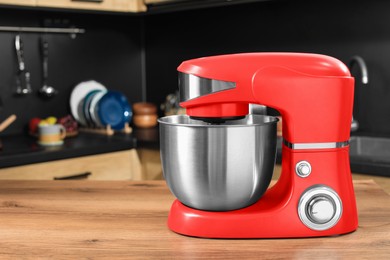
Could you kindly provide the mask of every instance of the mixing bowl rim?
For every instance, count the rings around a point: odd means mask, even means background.
[[[278,118],[274,116],[262,115],[249,114],[244,118],[252,117],[256,118],[257,117],[267,118],[271,119],[267,122],[264,122],[248,124],[203,124],[205,125],[200,124],[178,123],[176,123],[164,121],[164,119],[175,117],[182,117],[189,118],[189,116],[187,115],[174,115],[166,116],[159,118],[158,117],[158,122],[163,125],[176,126],[190,127],[211,128],[215,128],[246,127],[262,126],[274,124],[276,125],[279,120]]]

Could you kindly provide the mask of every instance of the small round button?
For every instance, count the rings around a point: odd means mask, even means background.
[[[311,172],[311,166],[309,162],[305,161],[301,161],[296,164],[296,172],[299,176],[304,178],[305,177],[309,176]]]
[[[320,196],[312,199],[308,204],[308,215],[312,222],[318,224],[324,224],[330,221],[333,217],[335,213],[335,205],[331,198],[324,196]]]

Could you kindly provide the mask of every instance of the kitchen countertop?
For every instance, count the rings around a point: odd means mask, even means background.
[[[6,136],[2,136],[1,139],[4,146],[2,152],[0,149],[0,169],[6,167],[17,166],[55,160],[71,158],[82,156],[125,150],[134,148],[141,149],[146,149],[159,150],[159,128],[157,126],[153,128],[143,129],[134,127],[131,135],[117,133],[113,136],[105,136],[101,135],[80,133],[78,137],[66,139],[63,146],[48,148],[42,147],[38,145],[34,137],[24,135]],[[379,165],[375,162],[360,160],[356,161],[351,158],[351,170],[355,173],[361,173],[380,176],[390,176],[388,171],[390,165]],[[279,148],[278,149],[276,162],[279,164],[281,163],[281,152]],[[278,147],[281,147],[281,139],[278,137]],[[377,180],[381,177],[372,176],[373,179]],[[363,133],[365,137],[369,135]]]
[[[332,237],[297,239],[203,239],[179,235],[169,230],[166,225],[169,208],[174,199],[163,181],[128,182],[82,181],[0,181],[0,231],[1,257],[18,258],[66,258],[77,259],[81,258],[172,259],[204,259],[293,258],[354,259],[358,258],[389,259],[390,255],[390,196],[371,180],[355,181],[355,187],[359,216],[359,227],[357,231],[350,234]]]
[[[23,165],[48,161],[71,158],[104,153],[131,149],[136,147],[137,143],[136,139],[133,134],[116,134],[112,136],[108,136],[96,134],[80,133],[77,137],[66,138],[63,145],[52,147],[46,147],[40,146],[37,142],[37,138],[26,135],[1,136],[1,141],[3,146],[0,152],[0,168]]]
[[[385,176],[390,177],[390,165],[389,160],[381,161],[374,157],[368,158],[351,154],[350,157],[350,163],[351,171],[355,173],[359,173],[371,175],[376,176]],[[277,144],[276,163],[281,165],[282,159],[282,138],[278,136],[277,140]],[[359,133],[359,135],[354,135],[350,138],[363,137],[371,137],[373,136],[365,133]],[[365,147],[358,146],[359,149],[364,149]],[[390,140],[390,135],[386,139]],[[350,143],[350,149],[353,149]],[[354,145],[356,146],[356,142]],[[358,147],[354,147],[355,149]]]

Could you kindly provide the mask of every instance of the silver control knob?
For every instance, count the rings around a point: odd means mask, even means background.
[[[305,177],[309,176],[311,172],[311,166],[309,162],[305,161],[301,161],[297,163],[295,168],[297,175],[304,178]]]
[[[306,190],[302,195],[299,202],[298,207],[298,213],[299,217],[303,224],[304,224],[311,229],[320,231],[329,229],[330,228],[337,224],[342,214],[342,203],[338,195],[332,188],[322,185],[315,185]]]
[[[307,212],[309,216],[313,223],[322,224],[329,222],[333,217],[335,213],[335,205],[332,199],[328,197],[324,196],[320,196],[312,199],[308,204],[308,210]]]

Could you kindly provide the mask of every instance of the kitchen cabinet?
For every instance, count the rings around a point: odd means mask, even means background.
[[[7,168],[0,169],[0,179],[29,180],[52,180],[56,178],[76,178],[85,173],[90,173],[90,175],[85,177],[89,180],[142,180],[141,164],[135,149],[131,149],[123,151],[106,153],[95,155],[85,156],[74,158],[51,161]]]
[[[146,11],[146,7],[142,0],[103,0],[99,1],[83,0],[36,0],[37,6],[42,7],[62,8],[69,9],[80,9],[97,10],[106,11],[127,12],[139,12]]]
[[[140,148],[142,149],[137,149],[141,164],[142,176],[142,180],[162,180],[163,178],[161,161],[160,157],[160,153],[158,149],[154,149]]]
[[[31,6],[35,6],[36,4],[36,0],[0,0],[0,4],[11,5],[16,5]]]

